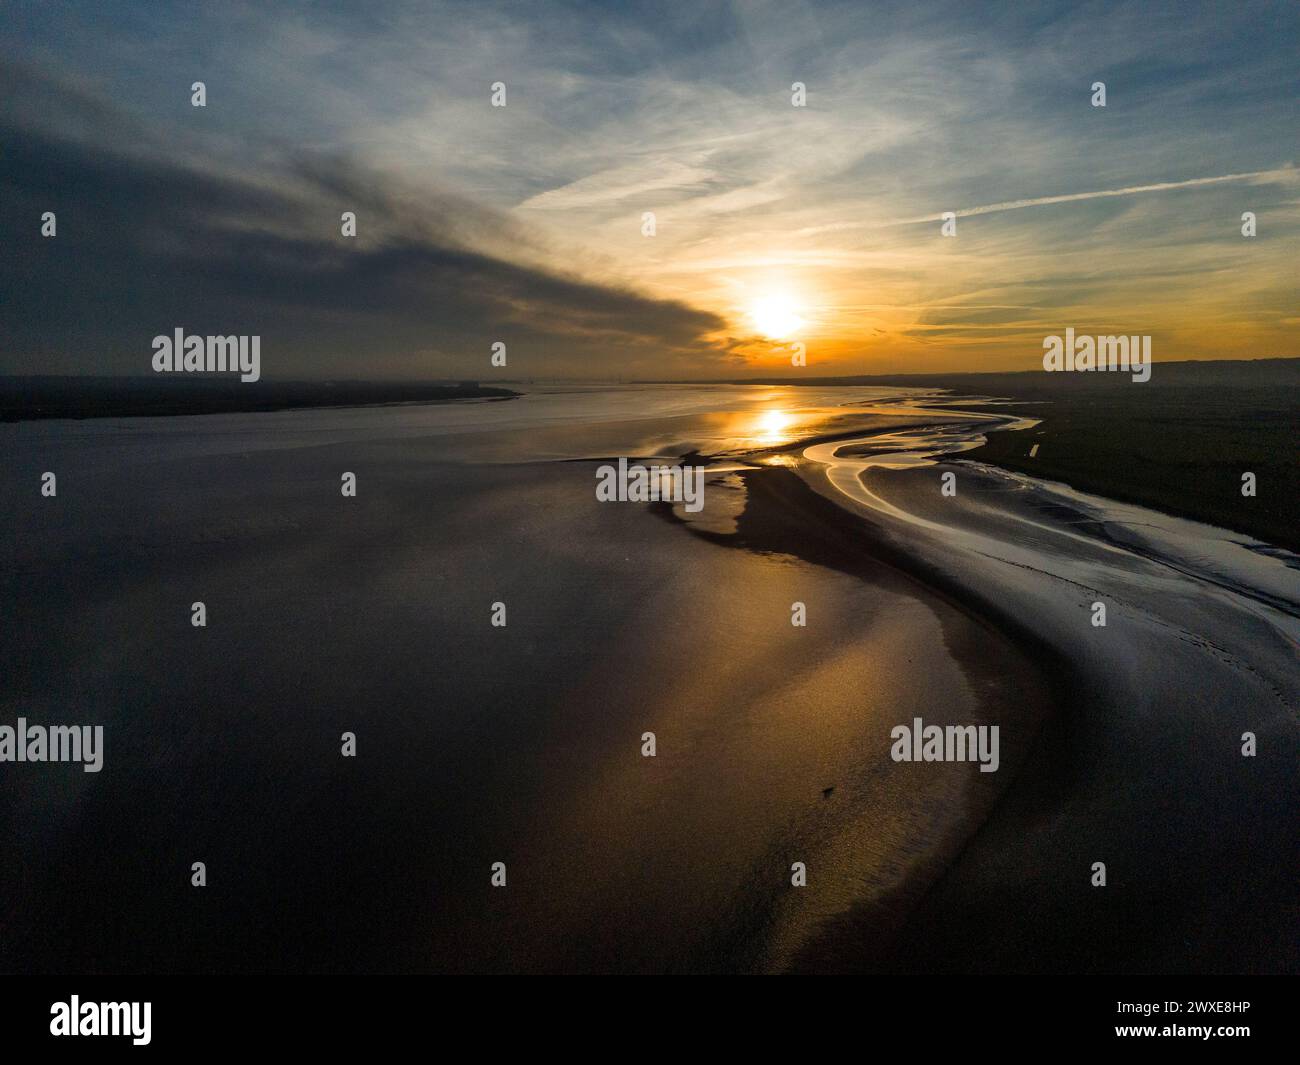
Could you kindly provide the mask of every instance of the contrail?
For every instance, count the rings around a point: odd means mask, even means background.
[[[1030,207],[1110,197],[1115,197],[1240,181],[1294,181],[1300,174],[1293,165],[1278,169],[1201,178],[1071,194],[1017,200],[960,209],[951,212],[959,218]],[[942,221],[943,212],[889,223],[895,225]]]
[[[966,207],[952,213],[961,219],[974,215],[991,215],[996,211],[1011,211],[1023,207],[1038,207],[1051,203],[1072,203],[1076,200],[1095,200],[1107,196],[1133,196],[1143,192],[1163,192],[1170,189],[1193,189],[1200,185],[1220,185],[1228,181],[1294,181],[1299,173],[1292,165],[1278,170],[1259,170],[1246,174],[1225,174],[1221,177],[1207,178],[1192,178],[1187,181],[1163,181],[1155,185],[1131,185],[1121,189],[1104,189],[1094,192],[1076,192],[1063,196],[1042,196],[1029,200],[1009,200],[1005,203],[989,203],[979,207]],[[912,222],[938,222],[945,216],[940,214],[908,219],[893,225],[906,225]]]
[[[957,209],[952,212],[956,217],[968,217],[1029,207],[1112,197],[1117,197],[1240,181],[1273,182],[1292,182],[1300,178],[1300,172],[1292,163],[1277,169],[1127,187],[1070,194],[1024,199]],[[865,228],[871,229],[943,221],[944,212],[884,222],[848,222],[807,228],[799,231],[797,236],[807,236],[823,232]]]

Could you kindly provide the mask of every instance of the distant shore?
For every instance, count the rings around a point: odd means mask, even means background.
[[[475,399],[512,399],[520,394],[510,389],[482,386],[476,382],[438,383],[332,381],[314,382],[260,382],[253,386],[231,381],[166,381],[96,377],[0,377],[0,422],[64,418],[188,416],[206,414],[266,412],[291,409],[419,404]]]

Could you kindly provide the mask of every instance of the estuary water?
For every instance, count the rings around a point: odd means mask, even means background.
[[[1295,892],[1280,854],[1296,854],[1296,559],[1237,536],[960,459],[984,432],[1023,427],[985,400],[962,405],[915,389],[730,386],[549,387],[503,402],[0,425],[7,521],[0,548],[5,673],[0,720],[104,727],[103,770],[51,763],[0,764],[0,965],[7,971],[688,971],[940,967],[1045,969],[1287,967],[1292,959],[1276,928]],[[706,464],[705,509],[596,501],[596,468],[610,458]],[[915,719],[1001,728],[1001,767],[891,761],[890,730]],[[1091,888],[1093,862],[1106,862],[1112,888]],[[40,495],[43,472],[57,474],[55,497]]]

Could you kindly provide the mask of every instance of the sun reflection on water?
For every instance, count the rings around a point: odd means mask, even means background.
[[[763,446],[777,446],[789,442],[794,436],[788,431],[797,419],[789,412],[773,409],[762,411],[758,416],[754,434],[755,441]]]

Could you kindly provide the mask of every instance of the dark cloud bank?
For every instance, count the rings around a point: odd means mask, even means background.
[[[725,359],[701,338],[723,324],[712,314],[509,260],[505,247],[527,247],[530,237],[508,217],[446,193],[398,188],[357,161],[284,149],[269,163],[245,148],[235,160],[128,118],[102,99],[24,67],[0,69],[0,217],[7,254],[0,258],[0,374],[150,374],[151,338],[179,327],[198,334],[259,334],[265,378],[484,378],[493,340],[509,345],[509,376],[664,376],[725,366]],[[359,237],[342,237],[339,216],[347,209],[359,215]],[[57,213],[58,237],[43,238],[39,225],[44,211]]]

